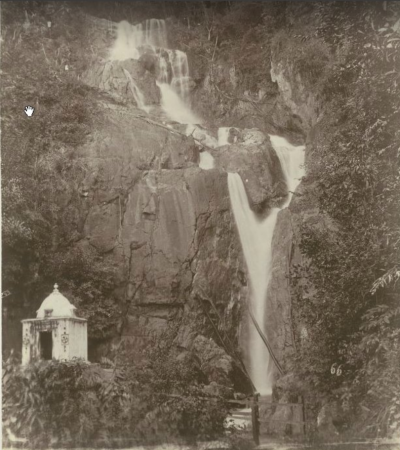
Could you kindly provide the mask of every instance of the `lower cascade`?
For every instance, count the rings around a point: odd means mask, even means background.
[[[292,194],[289,194],[282,208],[272,208],[266,218],[260,219],[251,209],[242,179],[238,173],[228,173],[228,184],[232,208],[238,229],[249,276],[251,293],[249,305],[264,335],[268,334],[265,328],[266,308],[266,296],[271,273],[272,250],[271,245],[279,211],[288,205]],[[272,393],[272,373],[270,365],[270,356],[264,343],[254,326],[250,326],[248,347],[250,364],[250,375],[258,392],[264,396]],[[304,161],[304,147],[295,147],[291,145],[283,138],[276,136],[270,136],[271,142],[280,160],[289,190],[294,190],[297,186],[303,173],[302,165]]]
[[[263,325],[265,314],[266,293],[270,276],[271,248],[272,237],[279,209],[274,207],[265,220],[260,220],[251,209],[241,177],[236,173],[228,173],[228,184],[232,208],[239,233],[250,280],[251,296],[251,302],[250,306],[263,331],[265,331]],[[255,386],[260,394],[269,394],[271,390],[271,383],[268,369],[269,363],[269,355],[264,343],[255,328],[251,326],[249,335],[250,375]]]

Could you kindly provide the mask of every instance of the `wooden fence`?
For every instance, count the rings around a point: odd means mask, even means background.
[[[275,403],[270,400],[270,398],[260,397],[257,393],[250,398],[243,400],[228,400],[232,405],[243,406],[243,410],[234,413],[234,417],[238,419],[251,420],[253,440],[258,446],[260,443],[261,425],[266,424],[298,425],[300,433],[305,435],[307,431],[306,424],[304,401],[299,397],[299,403]],[[298,420],[274,419],[270,417],[260,417],[260,407],[277,408],[291,408],[292,416],[297,409],[297,416],[301,418]],[[250,409],[250,411],[246,411],[245,409]]]

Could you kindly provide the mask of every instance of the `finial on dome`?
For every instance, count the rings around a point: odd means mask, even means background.
[[[52,292],[58,292],[58,285],[56,282],[54,286],[54,291]]]

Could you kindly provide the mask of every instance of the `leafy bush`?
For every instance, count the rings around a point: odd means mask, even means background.
[[[139,396],[149,412],[138,425],[136,431],[145,441],[158,442],[164,442],[173,439],[182,439],[186,442],[192,442],[198,439],[206,440],[220,437],[224,432],[223,424],[228,412],[228,406],[224,397],[210,394],[205,387],[206,379],[201,370],[199,361],[190,354],[183,359],[179,358],[171,348],[174,333],[172,329],[160,339],[155,340],[151,349],[145,352],[141,363],[133,365],[129,350],[120,352],[119,359],[119,364],[128,375],[135,396]],[[154,436],[149,436],[149,429],[153,430]]]
[[[115,363],[108,359],[107,364],[110,368],[107,373],[99,367],[79,360],[67,361],[40,361],[21,367],[12,355],[5,363],[3,369],[3,384],[4,426],[17,436],[28,439],[33,448],[53,445],[67,445],[92,446],[97,442],[109,443],[115,439],[133,439],[139,443],[154,443],[174,441],[194,442],[198,439],[210,439],[219,437],[224,433],[223,425],[228,409],[224,398],[209,394],[201,383],[202,377],[199,367],[193,359],[177,360],[171,352],[155,347],[144,361],[133,362],[121,357]]]
[[[20,437],[25,437],[34,448],[62,443],[87,444],[94,439],[107,439],[112,436],[123,434],[128,419],[124,402],[126,397],[123,387],[118,390],[113,389],[115,380],[106,380],[103,373],[96,367],[82,361],[56,361],[46,362],[40,361],[20,368],[12,357],[3,366],[3,384],[4,426]]]

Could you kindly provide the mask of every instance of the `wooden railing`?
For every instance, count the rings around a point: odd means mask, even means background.
[[[306,425],[304,401],[299,397],[299,403],[282,403],[272,402],[270,398],[266,398],[260,397],[257,393],[250,398],[242,400],[229,400],[228,403],[238,406],[243,406],[243,409],[250,409],[250,411],[239,411],[234,413],[235,418],[247,420],[251,420],[252,426],[252,433],[254,442],[259,446],[260,440],[260,434],[261,425],[264,424],[278,423],[290,425],[296,425],[300,426],[301,432],[302,434],[306,434]],[[296,409],[301,420],[274,419],[269,417],[260,417],[260,406],[267,406],[271,408],[282,408],[280,407]]]

